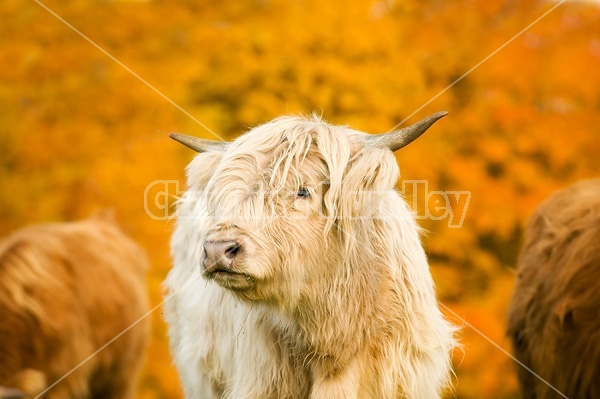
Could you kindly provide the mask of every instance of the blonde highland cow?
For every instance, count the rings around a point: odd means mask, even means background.
[[[215,142],[182,135],[171,136],[199,153],[188,167],[188,192],[182,197],[172,244],[174,265],[165,282],[170,296],[165,309],[172,351],[187,398],[253,399],[306,398],[318,399],[385,398],[437,398],[448,383],[455,328],[445,321],[437,305],[433,283],[419,236],[419,228],[405,201],[393,189],[399,175],[393,152],[414,140],[445,113],[438,113],[396,133],[369,135],[340,126],[331,126],[318,118],[282,117],[253,129],[232,143]]]

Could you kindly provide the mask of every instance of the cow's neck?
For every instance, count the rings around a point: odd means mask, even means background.
[[[373,322],[378,319],[375,315],[377,311],[374,307],[378,302],[375,296],[379,291],[373,289],[373,285],[378,285],[380,280],[375,268],[356,267],[350,263],[333,268],[323,268],[332,272],[314,279],[309,285],[314,288],[304,294],[291,314],[286,317],[291,326],[287,332],[292,340],[300,338],[302,345],[295,348],[303,359],[313,367],[317,367],[333,373],[338,369],[345,367],[371,340],[371,335],[375,330]]]

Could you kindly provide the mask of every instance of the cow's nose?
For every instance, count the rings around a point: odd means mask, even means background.
[[[221,267],[229,267],[235,258],[240,253],[242,246],[236,241],[230,240],[232,241],[204,241],[204,250],[205,254],[204,265],[205,269],[213,269]]]

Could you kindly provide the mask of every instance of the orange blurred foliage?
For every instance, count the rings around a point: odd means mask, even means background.
[[[1,2],[0,51],[0,236],[29,223],[78,219],[103,206],[115,207],[126,230],[147,249],[154,264],[148,282],[154,306],[162,301],[161,283],[170,266],[168,243],[173,223],[163,218],[183,185],[183,170],[193,153],[168,139],[168,132],[177,131],[213,139],[215,135],[196,122],[201,122],[227,140],[250,127],[285,113],[322,113],[327,120],[372,132],[387,131],[445,89],[443,93],[411,120],[445,108],[451,114],[409,148],[397,154],[404,180],[427,180],[429,191],[460,190],[471,194],[461,228],[450,228],[447,219],[420,221],[429,232],[424,238],[441,300],[464,320],[448,315],[462,325],[463,352],[457,351],[455,398],[516,397],[515,363],[470,326],[510,351],[504,333],[505,311],[512,288],[512,271],[521,241],[524,221],[536,204],[554,190],[582,178],[598,176],[600,147],[600,7],[590,2],[568,2],[557,8],[465,77],[455,81],[554,5],[545,1],[426,0],[337,2],[266,0],[221,3],[198,0],[150,0],[42,1],[47,6],[132,71],[126,70],[35,2],[8,0]],[[181,397],[178,380],[169,356],[165,327],[158,308],[153,315],[153,337],[139,393],[143,399]],[[419,215],[436,204],[416,200]],[[192,119],[156,92],[161,92],[197,120]],[[170,197],[161,195],[164,180]],[[152,89],[130,72],[156,87]],[[405,192],[409,200],[419,192]],[[150,192],[149,207],[143,201]]]

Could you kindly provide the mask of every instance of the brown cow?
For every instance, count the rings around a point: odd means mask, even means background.
[[[512,340],[517,358],[549,384],[543,381],[524,368],[519,368],[519,379],[524,398],[546,399],[563,397],[576,398],[600,398],[600,178],[577,183],[555,194],[539,206],[529,221],[526,232],[526,240],[520,258],[515,289],[508,312],[508,333]]]
[[[148,322],[143,320],[103,350],[86,361],[87,357],[142,317],[148,308],[145,280],[148,262],[144,251],[120,230],[107,212],[79,222],[42,225],[22,229],[0,243],[0,398],[34,397],[42,393],[45,399],[104,398],[133,398],[138,373],[142,364],[148,333]],[[81,366],[45,393],[47,387],[83,362]]]

